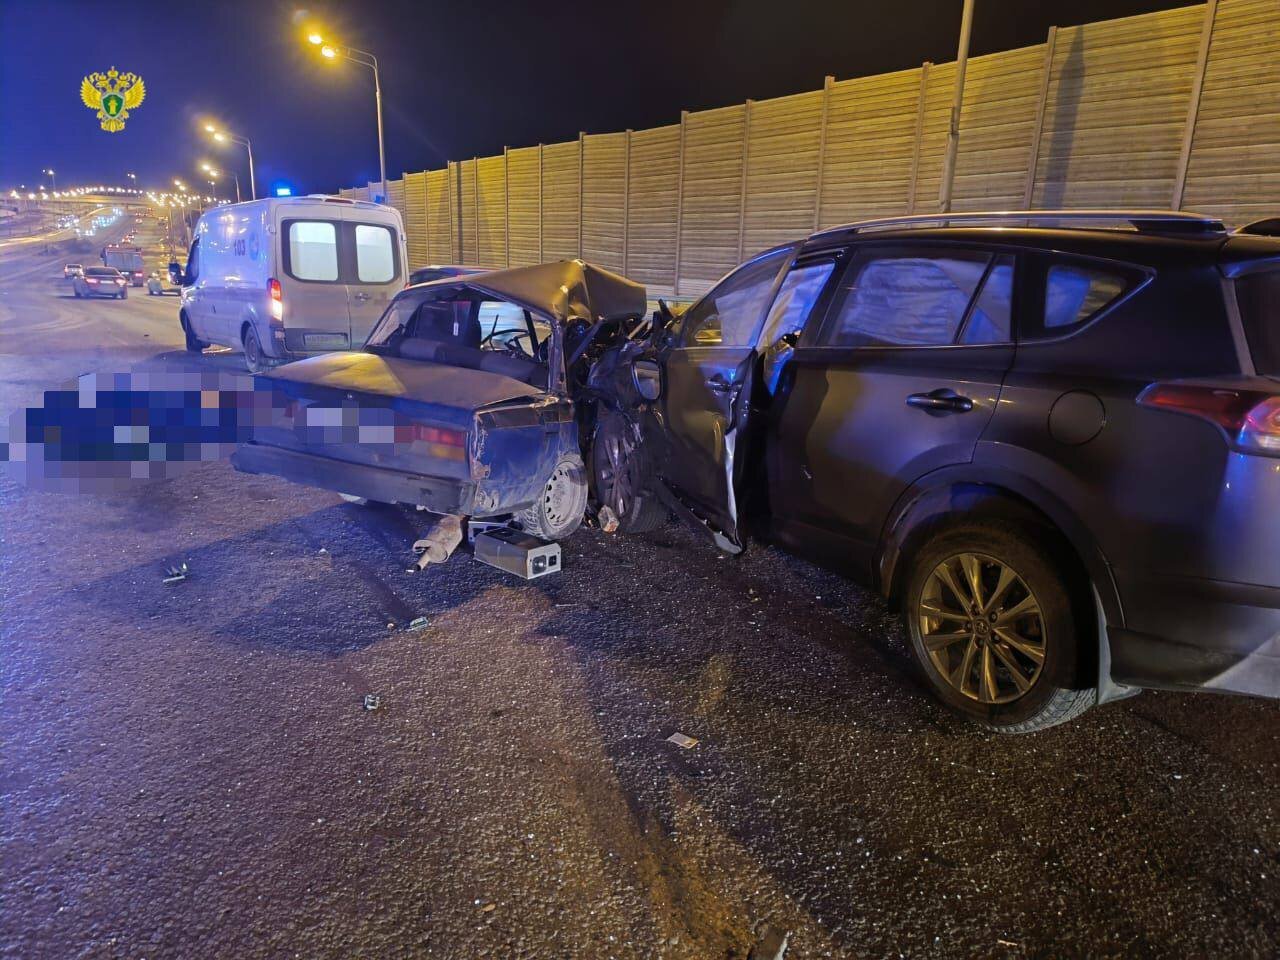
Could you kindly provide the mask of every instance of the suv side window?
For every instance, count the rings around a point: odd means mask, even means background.
[[[1044,336],[1055,337],[1083,325],[1117,300],[1129,287],[1124,276],[1092,265],[1074,264],[1053,264],[1044,277]]]
[[[682,346],[754,346],[756,334],[779,272],[792,253],[789,248],[758,258],[741,267],[694,304],[682,319]]]
[[[1009,341],[1014,257],[981,251],[950,248],[894,247],[875,248],[859,253],[844,276],[815,345],[831,347],[916,347],[1003,343]]]

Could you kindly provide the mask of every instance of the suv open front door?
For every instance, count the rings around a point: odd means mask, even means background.
[[[673,345],[665,352],[663,389],[659,404],[663,422],[661,432],[662,479],[673,499],[704,523],[721,549],[734,553],[742,551],[739,510],[739,486],[745,452],[745,432],[757,361],[757,337],[782,272],[795,251],[791,248],[766,253],[737,269],[684,314]]]

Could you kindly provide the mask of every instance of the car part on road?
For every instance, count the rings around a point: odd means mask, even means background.
[[[1076,717],[1095,703],[1096,690],[1078,680],[1077,621],[1063,566],[1041,545],[1015,527],[988,523],[967,523],[942,532],[923,545],[913,560],[906,607],[912,652],[938,696],[953,709],[990,728],[1011,733],[1040,730]]]
[[[418,631],[427,628],[429,625],[429,619],[424,616],[418,616],[409,622],[407,629],[411,631]]]
[[[691,749],[700,742],[698,739],[690,737],[676,731],[667,738],[665,742],[669,742],[684,749]]]
[[[410,572],[424,570],[430,563],[444,563],[462,542],[462,517],[455,515],[446,515],[439,518],[425,537],[414,542],[413,548],[418,557]]]
[[[501,528],[478,534],[474,541],[474,556],[476,560],[528,580],[557,572],[561,569],[561,550],[558,543],[549,542],[511,528]]]
[[[609,534],[613,534],[619,531],[620,523],[618,516],[609,506],[605,505],[600,507],[596,514],[595,518],[598,525],[602,532]]]
[[[375,711],[381,708],[381,699],[379,695],[370,693],[364,695],[362,702],[363,709],[366,711]]]
[[[476,537],[483,533],[494,530],[511,529],[511,520],[482,521],[468,518],[466,530],[466,539],[469,546],[474,544]]]
[[[188,563],[184,562],[178,566],[171,566],[165,570],[165,576],[162,582],[168,584],[184,581],[189,575]]]
[[[571,535],[581,523],[586,509],[588,495],[584,466],[578,457],[570,455],[561,459],[553,469],[538,500],[519,515],[518,519],[523,529],[536,536],[546,540],[561,540]]]

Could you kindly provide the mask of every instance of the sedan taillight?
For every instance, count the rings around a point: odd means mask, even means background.
[[[1236,448],[1244,452],[1280,456],[1280,396],[1249,390],[1237,390],[1196,384],[1156,383],[1146,388],[1138,397],[1138,403],[1143,406],[1196,416],[1218,426]]]

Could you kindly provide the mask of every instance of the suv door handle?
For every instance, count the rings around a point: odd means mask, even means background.
[[[721,374],[716,374],[704,381],[708,389],[717,394],[728,394],[736,389],[737,384],[725,379]]]
[[[906,399],[906,403],[911,406],[920,408],[932,414],[962,413],[971,411],[975,405],[970,398],[960,395],[949,389],[943,388],[926,393],[918,393],[909,395]]]

